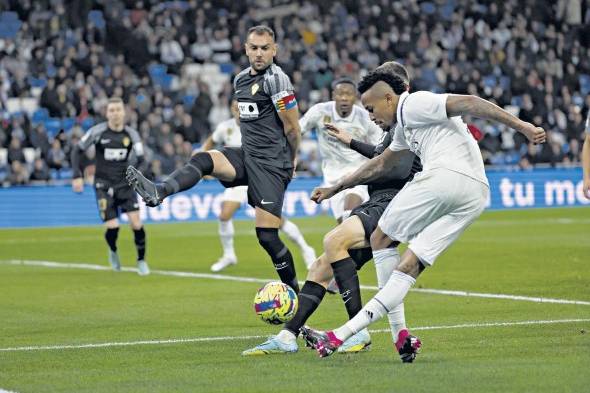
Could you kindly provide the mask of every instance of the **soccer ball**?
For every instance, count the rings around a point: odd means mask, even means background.
[[[270,282],[258,290],[254,299],[254,308],[257,315],[264,321],[270,324],[281,324],[290,320],[296,313],[298,306],[298,297],[294,290],[289,286],[281,282]]]

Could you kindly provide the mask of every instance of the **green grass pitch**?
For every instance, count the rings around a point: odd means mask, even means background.
[[[423,350],[413,365],[402,364],[393,349],[385,320],[373,325],[373,349],[364,353],[322,359],[302,345],[296,355],[241,358],[240,352],[261,342],[279,328],[263,324],[253,313],[252,302],[259,283],[154,274],[143,278],[132,272],[18,265],[9,260],[27,260],[106,265],[106,250],[101,226],[72,228],[0,230],[0,391],[31,392],[503,392],[590,392],[590,304],[562,304],[484,297],[452,296],[414,291],[406,298],[407,321],[423,342]],[[416,287],[590,302],[590,208],[487,212],[419,279]],[[148,257],[152,270],[209,273],[209,266],[220,254],[216,222],[147,225]],[[224,271],[224,275],[275,279],[273,267],[255,239],[253,221],[236,221],[238,265]],[[317,328],[334,328],[345,321],[346,313],[339,297],[328,295],[309,323]],[[334,224],[329,217],[295,220],[310,243],[319,251],[323,236]],[[121,228],[119,243],[123,265],[134,267],[134,251],[130,229]],[[361,284],[376,285],[374,268],[371,262],[360,272]],[[297,249],[291,244],[301,281],[306,274]],[[129,343],[133,345],[75,348],[82,344]],[[363,301],[368,301],[375,291],[363,290]],[[42,346],[58,346],[53,349],[38,349]]]

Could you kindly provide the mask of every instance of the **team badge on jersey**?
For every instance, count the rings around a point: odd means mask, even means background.
[[[323,124],[325,124],[332,123],[332,117],[327,115],[323,117]]]
[[[130,143],[130,139],[128,137],[124,137],[122,141],[122,142],[125,147],[129,146]]]
[[[254,95],[256,94],[260,87],[256,82],[255,84],[251,86],[251,94]]]
[[[293,108],[297,106],[297,101],[295,96],[293,92],[284,91],[279,93],[272,96],[272,100],[276,108],[277,112],[282,112]]]

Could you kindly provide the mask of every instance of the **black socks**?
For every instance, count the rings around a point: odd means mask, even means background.
[[[284,328],[290,331],[296,336],[298,335],[301,328],[318,307],[322,300],[327,290],[321,285],[312,281],[306,281],[298,295],[299,305],[296,313],[293,318],[284,325]]]
[[[134,231],[134,239],[137,251],[137,260],[144,260],[145,256],[146,242],[146,235],[143,227],[139,228],[141,229],[135,230]]]
[[[337,261],[331,264],[336,282],[338,285],[340,293],[350,319],[354,317],[362,308],[362,303],[361,299],[360,286],[355,263],[351,257],[350,257]]]
[[[266,251],[270,257],[282,282],[290,286],[297,293],[299,292],[299,288],[296,276],[295,268],[292,255],[284,243],[279,238],[277,228],[262,228],[256,227],[256,234],[260,244]]]
[[[193,155],[191,158],[183,167],[176,170],[166,178],[163,182],[156,185],[160,200],[170,195],[189,189],[199,182],[202,177],[212,173],[214,165],[210,154],[205,152],[200,152]]]
[[[105,234],[105,239],[111,251],[116,252],[117,248],[116,244],[118,236],[119,229],[118,227],[116,228],[107,228]]]

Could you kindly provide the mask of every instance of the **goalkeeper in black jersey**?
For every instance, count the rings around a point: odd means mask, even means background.
[[[111,98],[108,102],[106,112],[107,122],[100,123],[89,129],[72,152],[71,160],[74,173],[72,184],[73,190],[79,193],[83,191],[83,175],[80,163],[80,154],[92,145],[96,146],[96,169],[94,185],[99,214],[106,227],[105,238],[109,248],[109,260],[113,270],[118,271],[122,269],[117,251],[117,240],[119,229],[118,219],[120,212],[126,212],[134,234],[134,238],[137,251],[137,266],[139,275],[148,275],[150,271],[145,258],[145,250],[146,236],[139,213],[139,205],[137,196],[133,190],[127,183],[125,177],[125,171],[128,165],[132,163],[141,166],[145,163],[143,152],[143,146],[138,132],[134,129],[125,125],[125,107],[123,101],[119,98]]]

